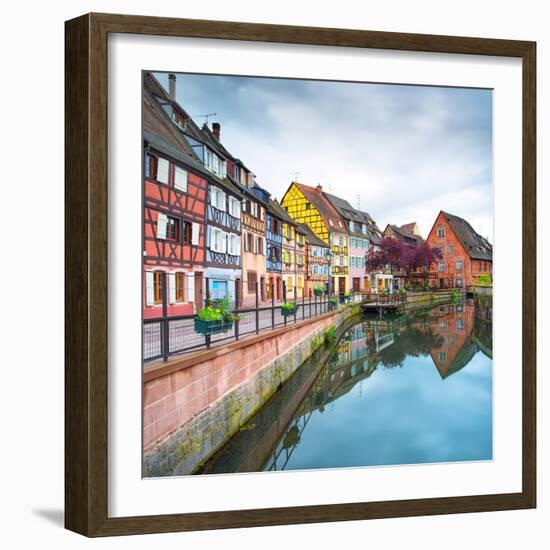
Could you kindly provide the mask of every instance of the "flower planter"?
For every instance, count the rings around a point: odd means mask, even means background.
[[[328,302],[328,307],[329,311],[331,311],[335,309],[336,309],[337,305],[337,303]]]
[[[194,317],[194,327],[196,332],[201,334],[208,335],[224,332],[231,330],[234,324],[234,321],[206,320],[201,319],[197,317]]]
[[[281,313],[284,317],[293,316],[295,312],[297,312],[300,306],[296,305],[295,306],[293,309],[289,309],[281,308]]]
[[[323,290],[321,289],[313,289],[314,295],[317,296],[322,296],[323,294]]]

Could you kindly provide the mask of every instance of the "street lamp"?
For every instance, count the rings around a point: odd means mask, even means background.
[[[332,256],[331,251],[329,248],[326,253],[326,257],[328,262],[329,271],[328,276],[328,293],[330,297],[332,294],[332,286],[331,281],[332,283],[331,268],[331,260]]]

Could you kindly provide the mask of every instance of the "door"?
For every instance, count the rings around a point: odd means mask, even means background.
[[[198,309],[202,309],[203,305],[203,276],[202,272],[194,272],[194,295],[195,307],[198,311]]]
[[[338,293],[340,294],[344,294],[345,292],[345,277],[339,277],[338,280]]]
[[[444,284],[445,280],[442,278],[440,278],[439,281],[439,288],[442,289],[444,288]]]
[[[353,281],[353,289],[355,292],[359,292],[360,290],[360,279],[359,277],[355,278],[354,276]]]

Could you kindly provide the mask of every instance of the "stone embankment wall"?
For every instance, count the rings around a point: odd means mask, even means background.
[[[426,307],[430,307],[434,305],[452,303],[453,297],[452,290],[443,290],[445,291],[409,293],[407,295],[407,302],[399,307],[399,311],[403,312]],[[456,298],[462,300],[465,296],[465,292],[457,289]]]
[[[324,341],[324,333],[332,325],[338,326],[350,317],[359,313],[359,304],[348,304],[331,313],[293,325],[234,342],[224,346],[147,368],[144,374],[144,407],[143,430],[145,476],[182,475],[192,472],[227,441],[276,391]]]

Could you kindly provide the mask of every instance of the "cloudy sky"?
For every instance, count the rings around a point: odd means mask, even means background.
[[[423,236],[427,235],[439,210],[446,210],[467,219],[478,232],[492,241],[493,231],[492,198],[492,92],[488,90],[257,78],[177,74],[177,100],[200,126],[206,120],[198,115],[216,113],[208,122],[220,122],[222,142],[233,155],[239,158],[256,174],[258,182],[280,200],[298,171],[298,182],[311,185],[321,184],[325,189],[370,213],[383,230],[387,223],[401,224],[417,221]],[[157,74],[157,78],[167,88],[167,74]]]

